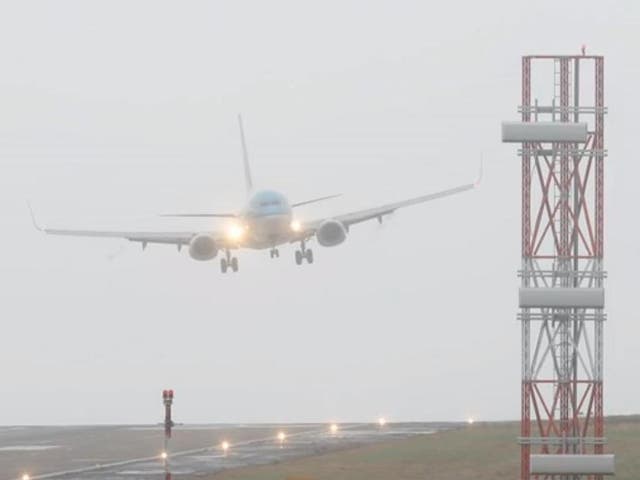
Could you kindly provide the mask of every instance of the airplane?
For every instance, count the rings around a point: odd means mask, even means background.
[[[344,242],[351,227],[356,224],[375,219],[382,223],[383,218],[398,209],[449,196],[473,189],[479,181],[416,197],[375,207],[310,221],[300,221],[294,214],[294,208],[335,198],[340,195],[330,195],[291,203],[284,194],[274,190],[254,190],[242,119],[238,115],[247,200],[245,206],[237,212],[217,213],[178,213],[161,215],[172,217],[192,217],[223,218],[230,222],[222,228],[200,231],[174,231],[160,232],[83,230],[52,228],[42,228],[37,222],[34,214],[30,207],[33,224],[39,230],[52,235],[118,238],[141,243],[143,251],[149,243],[176,245],[179,252],[183,246],[188,246],[189,257],[198,261],[214,260],[221,250],[224,254],[219,263],[222,273],[239,270],[238,258],[230,252],[240,249],[269,250],[271,259],[280,257],[278,246],[290,243],[299,243],[300,247],[295,250],[295,261],[297,265],[314,263],[313,250],[306,245],[314,236],[322,247],[334,247]]]

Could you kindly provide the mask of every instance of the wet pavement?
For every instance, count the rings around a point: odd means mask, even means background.
[[[84,427],[0,427],[0,479],[20,479],[26,472],[32,480],[55,478],[91,480],[156,480],[165,479],[166,469],[161,454],[163,450],[163,432],[160,426],[88,426]],[[440,430],[455,428],[460,424],[450,423],[391,423],[381,427],[377,424],[340,424],[336,432],[332,432],[327,424],[245,425],[188,425],[175,427],[168,451],[167,467],[174,479],[186,478],[249,465],[270,464],[304,456],[315,455],[360,445],[433,433]],[[225,453],[221,446],[226,441],[230,447]],[[277,437],[280,431],[287,435],[283,441]]]

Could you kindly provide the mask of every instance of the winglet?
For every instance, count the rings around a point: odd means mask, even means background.
[[[474,182],[474,187],[478,187],[480,184],[482,180],[483,174],[483,156],[481,153],[480,158],[480,168],[478,176]]]
[[[34,227],[37,230],[43,232],[44,230],[38,223],[30,202],[28,201],[27,200],[27,205],[30,212],[31,219]]]

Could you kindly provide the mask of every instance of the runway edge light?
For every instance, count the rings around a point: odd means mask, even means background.
[[[228,451],[230,447],[230,445],[228,441],[225,440],[221,443],[221,447],[226,456],[226,454]]]

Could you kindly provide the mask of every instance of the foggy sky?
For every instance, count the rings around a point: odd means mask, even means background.
[[[640,11],[638,2],[578,2],[444,2],[435,7],[430,2],[168,1],[12,1],[0,2],[0,214],[3,235],[0,262],[2,336],[0,424],[156,422],[161,419],[160,391],[169,387],[176,390],[175,418],[188,422],[370,420],[382,414],[393,420],[511,419],[520,417],[520,328],[516,319],[520,237],[520,168],[515,146],[500,144],[499,122],[516,119],[520,92],[520,55],[536,53],[577,53],[584,42],[589,53],[605,55],[606,158],[605,257],[608,320],[605,326],[605,413],[639,413],[637,271],[640,264],[636,146],[640,67],[637,52]],[[281,248],[281,259],[270,260],[267,252],[241,251],[239,275],[220,275],[218,261],[197,263],[171,246],[140,247],[125,241],[46,237],[33,229],[25,203],[30,198],[42,224],[64,227],[183,230],[207,228],[210,223],[157,217],[162,212],[236,209],[245,200],[236,114],[243,112],[255,183],[284,191],[292,202],[342,192],[343,198],[298,210],[306,219],[414,196],[474,180],[481,155],[485,156],[484,180],[478,190],[397,212],[387,223],[354,226],[345,244],[330,250],[313,243],[316,264],[299,267],[293,261],[294,246]]]

